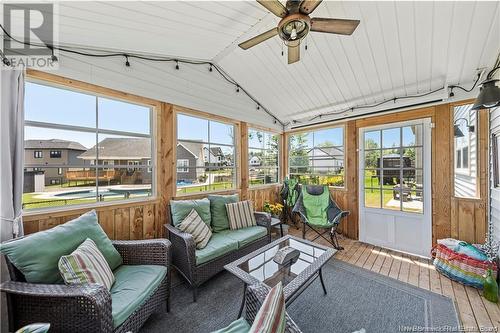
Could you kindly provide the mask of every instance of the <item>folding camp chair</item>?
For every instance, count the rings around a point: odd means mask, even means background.
[[[303,186],[298,199],[294,207],[292,212],[297,214],[301,217],[303,224],[303,229],[302,236],[305,240],[306,227],[310,228],[318,234],[313,240],[321,237],[332,244],[335,249],[342,250],[343,248],[339,245],[337,237],[337,229],[342,219],[350,214],[348,211],[344,211],[340,209],[331,197],[327,186]],[[324,236],[329,233],[329,240]]]
[[[293,223],[298,229],[298,225],[292,213],[292,210],[296,202],[299,195],[299,185],[297,179],[290,179],[286,178],[281,189],[280,193],[280,197],[283,205],[283,209],[282,216],[284,222],[289,224]]]

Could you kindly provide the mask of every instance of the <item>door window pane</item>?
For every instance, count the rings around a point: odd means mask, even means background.
[[[365,132],[364,137],[364,175],[365,207],[380,208],[393,210],[423,213],[423,175],[422,171],[423,167],[423,124]],[[380,200],[381,204],[375,204],[375,194]]]

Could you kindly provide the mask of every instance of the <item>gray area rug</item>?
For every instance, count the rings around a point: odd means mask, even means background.
[[[454,303],[451,299],[410,285],[337,260],[333,260],[322,269],[328,295],[323,295],[319,279],[313,283],[288,307],[287,311],[304,333],[349,333],[365,327],[367,333],[383,333],[404,331],[406,327],[457,327],[459,323]],[[226,326],[236,318],[242,296],[243,283],[228,272],[223,272],[204,284],[200,289],[197,303],[192,303],[192,295],[185,283],[173,288],[171,312],[155,314],[147,321],[141,332],[171,332],[204,333],[213,331]]]

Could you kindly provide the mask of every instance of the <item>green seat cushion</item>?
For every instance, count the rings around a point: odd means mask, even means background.
[[[233,195],[209,195],[208,198],[210,202],[211,220],[212,230],[215,232],[219,232],[223,230],[229,229],[229,221],[225,205],[229,203],[235,203],[239,201],[239,197],[237,193]]]
[[[110,291],[111,295],[113,324],[115,328],[120,325],[154,293],[165,277],[167,273],[167,267],[156,265],[122,265],[113,272],[115,276],[115,282]]]
[[[207,262],[227,253],[238,250],[238,241],[227,237],[225,234],[218,233],[214,233],[211,238],[206,247],[202,249],[195,251],[196,260],[196,264],[199,265]]]
[[[307,218],[309,224],[321,228],[327,228],[331,226],[328,220],[327,212],[329,207],[330,195],[328,188],[325,186],[323,190],[322,194],[317,195],[313,195],[308,193],[305,187],[302,192],[303,202]]]
[[[253,226],[234,230],[225,230],[218,233],[224,236],[229,238],[238,242],[238,247],[240,248],[254,241],[267,235],[267,228],[260,226]]]
[[[172,222],[174,226],[178,226],[187,216],[193,208],[205,223],[210,227],[211,221],[210,201],[206,198],[203,199],[195,200],[171,200],[170,205],[172,218]]]
[[[226,327],[216,331],[212,332],[213,333],[248,333],[250,329],[250,326],[244,318],[241,318],[237,320],[232,322],[231,324]]]
[[[108,263],[111,269],[113,270],[122,264],[122,258],[98,223],[97,215],[95,211],[90,211],[73,220],[66,223],[47,230],[35,233],[26,237],[3,243],[0,246],[0,252],[7,256],[14,266],[22,272],[27,282],[34,283],[43,283],[50,284],[63,282],[58,266],[58,262],[61,256],[69,255],[82,243],[88,238],[92,239]]]

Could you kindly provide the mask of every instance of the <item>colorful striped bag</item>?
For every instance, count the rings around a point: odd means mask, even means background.
[[[488,268],[491,268],[493,272],[493,276],[496,280],[498,267],[497,264],[486,261],[477,260],[466,255],[458,253],[441,244],[439,244],[432,248],[431,254],[434,259],[433,263],[437,271],[448,277],[465,285],[471,286],[482,290],[484,283],[484,277]]]

